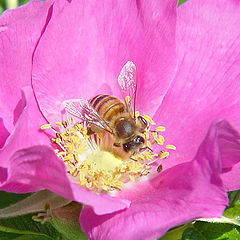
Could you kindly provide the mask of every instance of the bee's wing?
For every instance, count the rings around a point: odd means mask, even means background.
[[[67,112],[73,116],[78,118],[88,123],[92,123],[92,124],[96,125],[101,128],[108,131],[108,132],[112,133],[112,130],[104,119],[100,116],[99,115],[94,108],[90,105],[88,101],[84,99],[72,99],[64,101],[64,107]]]
[[[134,63],[130,61],[128,61],[123,67],[120,74],[118,78],[118,82],[121,89],[122,95],[124,99],[126,106],[126,107],[128,111],[135,120],[135,103],[137,84],[137,74],[136,67]]]

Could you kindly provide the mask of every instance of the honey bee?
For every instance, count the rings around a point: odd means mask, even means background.
[[[136,117],[135,112],[135,103],[137,84],[137,77],[136,66],[130,61],[124,65],[118,78],[118,82],[120,87],[124,102],[114,96],[103,94],[97,95],[89,100],[79,99],[74,99],[65,101],[65,110],[72,115],[86,122],[89,132],[94,133],[106,131],[114,136],[114,141],[113,145],[116,147],[121,147],[127,153],[132,155],[138,152],[142,149],[145,149],[144,144],[145,142],[143,134],[148,125],[145,119],[141,116]]]

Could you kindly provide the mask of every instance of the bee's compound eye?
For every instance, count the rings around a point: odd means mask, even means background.
[[[144,138],[141,136],[136,136],[133,140],[135,144],[139,144],[144,143]]]
[[[123,145],[123,149],[125,152],[129,152],[129,151],[131,148],[131,144],[130,143],[126,143],[124,144]]]

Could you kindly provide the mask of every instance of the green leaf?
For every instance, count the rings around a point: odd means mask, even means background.
[[[18,5],[22,5],[27,3],[28,2],[30,1],[28,0],[19,0],[18,3]]]
[[[201,233],[196,230],[195,229],[191,227],[191,228],[186,229],[183,233],[181,240],[205,240],[205,239],[201,234]]]
[[[200,221],[212,223],[226,223],[235,225],[240,226],[239,221],[231,218],[225,217],[224,216],[220,218],[202,218],[197,220]]]
[[[35,212],[45,211],[45,208],[46,204],[48,205],[51,210],[64,206],[71,202],[71,201],[57,195],[47,190],[43,190],[35,193],[28,197],[6,208],[0,210],[0,218],[2,218],[13,217],[27,214]]]
[[[20,194],[10,193],[2,191],[0,191],[0,208],[3,208],[15,203],[31,195],[31,193],[25,194]]]
[[[6,8],[6,0],[0,0],[0,5],[3,10]]]
[[[17,238],[17,237],[21,235],[17,234],[3,232],[0,232],[0,239],[3,240],[8,240]]]
[[[32,220],[32,213],[28,215],[6,219],[0,219],[0,231],[5,232],[18,234],[27,235],[36,235],[44,237],[48,239],[55,239],[58,235],[57,231],[52,227],[50,223],[41,224]]]
[[[50,238],[42,236],[36,235],[23,235],[19,236],[13,239],[14,240],[50,240]]]
[[[25,240],[23,239],[30,240],[52,240],[57,238],[57,233],[53,227],[49,223],[45,225],[37,223],[32,220],[32,215],[27,215],[21,217],[5,219],[0,220],[0,239],[3,240]],[[25,198],[32,194],[17,194],[5,192],[0,191],[0,207],[7,207],[8,205],[16,203],[16,202]]]
[[[230,224],[213,223],[201,222],[198,221],[193,224],[193,227],[186,229],[183,234],[181,240],[233,240],[240,239],[240,227]]]
[[[227,239],[235,240],[240,238],[240,228],[237,226],[236,226],[229,224],[211,223],[196,222],[194,225],[194,228],[198,230],[206,239],[222,240]]]
[[[240,207],[239,205],[235,205],[235,206],[230,207],[226,209],[223,215],[225,216],[222,218],[230,220],[232,222],[229,222],[238,226],[240,226]]]
[[[179,6],[183,3],[187,1],[188,0],[179,0],[178,2],[178,6]]]
[[[189,225],[192,225],[190,224],[185,224],[187,225],[183,225],[172,229],[167,232],[164,236],[159,239],[160,240],[180,240],[184,231],[186,230],[184,229],[187,229]]]
[[[239,205],[240,207],[240,190],[236,190],[238,191],[233,191],[228,193],[229,203],[229,207],[234,207],[232,206]]]

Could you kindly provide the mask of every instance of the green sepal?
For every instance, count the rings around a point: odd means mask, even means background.
[[[81,230],[79,223],[80,222],[62,222],[61,220],[57,219],[53,219],[49,221],[55,229],[60,233],[61,233],[65,240],[87,240],[87,238],[84,232],[82,231]]]
[[[73,202],[63,207],[52,211],[52,217],[50,221],[49,221],[56,230],[60,233],[61,233],[65,240],[86,240],[87,238],[84,232],[81,231],[80,225],[78,219],[79,221],[79,217],[82,207],[82,205],[78,203],[74,202]]]

